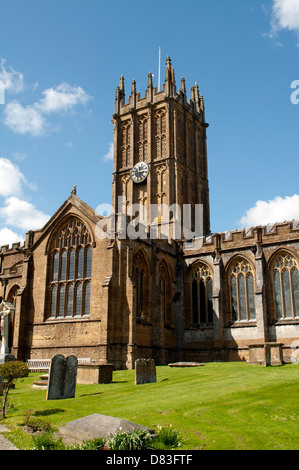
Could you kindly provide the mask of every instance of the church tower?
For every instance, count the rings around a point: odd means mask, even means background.
[[[153,87],[152,74],[148,73],[148,85],[143,98],[137,93],[135,80],[132,81],[131,93],[126,103],[124,77],[121,76],[115,99],[115,112],[113,116],[114,132],[114,155],[112,203],[116,213],[125,213],[132,204],[142,204],[144,208],[143,220],[146,225],[153,222],[151,211],[151,205],[179,207],[183,218],[184,204],[191,208],[191,222],[194,227],[195,209],[196,205],[202,205],[202,235],[210,234],[209,191],[207,164],[206,129],[204,100],[196,83],[191,89],[191,95],[188,101],[184,78],[181,79],[181,87],[177,92],[174,70],[169,57],[166,58],[165,82],[160,91]],[[124,197],[120,208],[119,196]]]

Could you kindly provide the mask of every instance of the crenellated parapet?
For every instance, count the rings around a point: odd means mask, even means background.
[[[1,246],[0,250],[0,254],[6,255],[7,254],[15,254],[20,252],[24,246],[25,245],[21,245],[21,242],[15,242],[17,243],[13,243],[10,247],[10,245],[5,245]]]
[[[294,220],[287,222],[279,223],[241,229],[232,230],[218,233],[214,233],[208,236],[191,240],[184,243],[184,249],[185,255],[203,254],[214,253],[216,250],[220,252],[237,251],[249,249],[255,253],[257,246],[269,247],[273,246],[277,247],[283,244],[293,244],[299,242],[299,221]]]
[[[124,78],[122,74],[121,76],[119,85],[116,90],[115,101],[115,116],[123,115],[131,112],[134,110],[139,110],[148,106],[149,103],[156,104],[171,98],[182,105],[185,109],[195,115],[203,124],[205,121],[205,109],[203,96],[199,92],[199,88],[197,83],[191,87],[190,98],[188,101],[186,90],[185,81],[184,77],[181,80],[181,87],[177,91],[174,68],[172,66],[170,57],[168,56],[166,60],[165,81],[162,86],[162,90],[158,91],[157,87],[153,87],[153,77],[152,73],[148,73],[148,86],[142,99],[140,92],[136,92],[136,83],[133,78],[131,89],[131,93],[126,103],[126,100]]]
[[[196,204],[203,204],[203,234],[210,233],[209,190],[207,156],[206,129],[208,125],[205,121],[205,105],[197,83],[191,87],[190,99],[187,96],[185,78],[181,79],[179,91],[177,90],[175,74],[169,55],[166,60],[165,75],[165,81],[161,90],[154,87],[152,72],[147,75],[147,88],[143,97],[137,92],[135,79],[132,80],[130,95],[126,97],[125,80],[122,74],[116,91],[115,102],[115,114],[113,115],[114,135],[113,149],[114,153],[113,163],[112,204],[117,212],[134,204],[141,203],[145,208],[147,224],[150,220],[150,205],[169,206],[175,204],[182,209],[184,204],[190,204],[193,224],[195,219],[194,213]],[[134,166],[144,162],[148,168],[148,175],[141,185],[134,183],[130,177]],[[124,200],[120,209],[118,198],[121,194]]]

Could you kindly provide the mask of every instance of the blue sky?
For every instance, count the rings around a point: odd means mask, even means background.
[[[112,117],[116,87],[123,73],[128,97],[133,78],[143,97],[149,70],[154,74],[154,86],[157,86],[159,46],[162,52],[162,78],[166,56],[170,55],[179,87],[181,76],[185,77],[188,94],[196,81],[205,100],[208,129],[208,160],[210,191],[211,227],[214,232],[299,218],[298,158],[299,146],[299,81],[299,2],[295,0],[188,0],[184,2],[173,0],[134,0],[106,2],[97,0],[0,0],[0,85],[0,161],[0,245],[9,244],[23,238],[27,230],[40,228],[68,197],[75,183],[78,196],[96,210],[97,205],[111,202],[112,164],[109,153],[113,137]]]

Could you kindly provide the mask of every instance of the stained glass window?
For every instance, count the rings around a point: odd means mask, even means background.
[[[253,276],[250,272],[246,277],[247,285],[248,307],[249,320],[255,320],[255,308],[254,289],[254,281]]]
[[[77,257],[78,262],[77,273],[77,278],[79,279],[83,278],[83,274],[84,258],[84,252],[82,247],[80,245],[80,249],[79,247]]]
[[[232,276],[231,279],[231,297],[232,317],[232,321],[237,321],[238,319],[238,303],[237,284],[237,278],[234,276]]]
[[[282,252],[274,260],[272,264],[273,290],[275,314],[275,318],[278,320],[299,317],[299,283],[298,262],[291,254]]]
[[[66,280],[66,276],[67,262],[67,251],[63,251],[62,253],[61,260],[61,267],[60,280]]]
[[[89,315],[90,311],[90,283],[88,280],[85,285],[85,289],[84,306],[84,315]]]
[[[68,279],[70,280],[74,280],[75,278],[75,266],[76,256],[75,251],[74,249],[70,249],[69,252],[69,272]]]
[[[57,231],[57,235],[53,238],[50,252],[52,263],[49,267],[51,279],[49,287],[49,310],[48,315],[52,318],[56,317],[61,319],[65,317],[88,315],[90,311],[90,281],[91,276],[92,260],[92,247],[90,244],[91,237],[85,225],[78,219],[74,217],[66,222],[64,226]],[[84,282],[85,283],[84,294],[84,299],[82,299]]]
[[[194,324],[198,323],[198,304],[197,285],[197,281],[194,279],[192,283],[192,323]]]
[[[209,323],[213,323],[213,306],[212,304],[213,288],[212,274],[208,266],[202,263],[198,263],[191,271],[191,283],[192,305],[192,323],[195,325],[199,324],[204,325]]]
[[[56,308],[57,292],[57,288],[55,285],[52,287],[51,296],[51,317],[55,317],[56,313]]]
[[[253,269],[250,263],[246,260],[242,258],[237,258],[230,266],[228,275],[230,279],[230,301],[231,319],[233,322],[240,321],[246,321],[255,320],[256,317],[255,310],[254,284]]]
[[[58,315],[59,317],[63,317],[64,316],[64,312],[65,294],[65,286],[63,285],[59,287],[59,298]]]
[[[299,274],[298,269],[293,269],[292,272],[292,279],[291,277],[292,285],[292,291],[294,303],[294,317],[299,316]]]
[[[76,316],[80,316],[82,311],[82,284],[80,283],[79,282],[76,286],[76,307],[75,314]]]
[[[58,276],[59,258],[59,253],[56,251],[55,251],[53,259],[53,281],[57,281],[58,280]]]
[[[73,284],[71,284],[68,286],[67,295],[67,316],[72,316],[73,314],[73,310],[74,292],[74,288]]]
[[[88,246],[86,252],[86,272],[85,276],[86,278],[90,278],[91,277],[92,259],[92,250],[91,246]]]

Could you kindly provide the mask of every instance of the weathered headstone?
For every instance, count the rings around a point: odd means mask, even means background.
[[[69,356],[66,358],[62,355],[57,354],[52,358],[49,373],[47,393],[47,400],[51,400],[71,398],[75,397],[76,382],[78,361],[75,356]]]
[[[135,384],[137,385],[139,384],[152,383],[156,382],[156,368],[155,363],[153,359],[137,359],[135,362]]]

